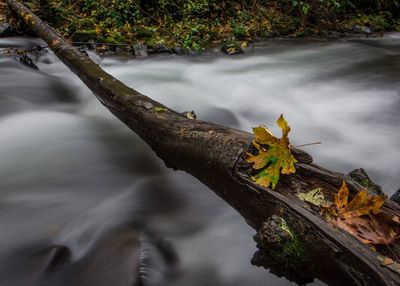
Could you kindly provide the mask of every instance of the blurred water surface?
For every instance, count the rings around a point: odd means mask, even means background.
[[[249,264],[255,245],[251,238],[254,232],[233,210],[195,179],[183,172],[175,172],[167,168],[140,139],[99,104],[89,90],[53,54],[49,53],[36,58],[39,72],[25,67],[12,58],[0,58],[0,277],[0,285],[132,285],[139,277],[144,277],[146,285],[217,285],[225,286],[248,285],[291,285],[288,281]],[[135,89],[179,111],[194,110],[199,118],[250,131],[251,126],[266,124],[276,132],[275,119],[283,112],[292,127],[291,141],[296,145],[321,140],[323,144],[306,148],[320,165],[345,173],[361,166],[390,195],[399,187],[400,155],[400,35],[393,33],[383,38],[332,42],[313,42],[275,41],[257,46],[249,55],[230,57],[212,54],[189,57],[168,56],[134,60],[115,58],[96,59],[105,70]],[[25,38],[0,39],[0,47],[32,47],[41,41]],[[169,258],[159,241],[168,241],[178,259]],[[57,266],[57,270],[49,269],[49,261]]]

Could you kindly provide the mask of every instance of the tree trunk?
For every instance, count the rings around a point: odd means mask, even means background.
[[[400,275],[386,267],[382,266],[377,258],[378,254],[349,234],[326,223],[314,208],[294,196],[299,191],[306,192],[317,187],[322,188],[326,198],[332,199],[345,179],[352,195],[360,191],[363,187],[348,176],[325,169],[313,163],[311,156],[295,147],[292,152],[298,161],[295,175],[282,175],[275,190],[258,186],[251,179],[248,174],[249,167],[243,158],[252,140],[252,135],[242,131],[211,123],[190,119],[176,112],[128,87],[104,71],[87,57],[72,47],[51,27],[43,22],[28,9],[16,0],[8,0],[9,5],[39,37],[46,41],[55,54],[92,90],[100,102],[144,140],[165,163],[169,167],[186,171],[201,181],[239,212],[250,226],[258,231],[256,238],[259,249],[252,262],[266,267],[279,275],[283,275],[300,283],[304,283],[311,277],[315,277],[331,285],[400,285]],[[382,208],[384,212],[393,215],[400,215],[400,206],[393,202],[387,200]],[[388,247],[377,248],[382,254],[396,256],[399,252],[399,241]],[[284,219],[294,235],[295,239],[286,237],[279,226],[280,217]],[[156,112],[155,107],[166,108],[165,112]]]

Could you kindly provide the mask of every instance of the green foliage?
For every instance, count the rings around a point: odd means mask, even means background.
[[[345,30],[351,30],[355,25],[371,27],[370,28],[377,32],[381,31],[392,30],[397,30],[395,24],[396,26],[396,20],[389,17],[384,13],[380,14],[370,15],[360,13],[350,18],[343,21],[341,27]]]
[[[50,0],[44,1],[32,0],[27,2],[43,18],[49,22],[66,36],[70,38],[78,31],[96,31],[96,41],[133,44],[139,42],[155,45],[160,43],[172,46],[180,46],[188,50],[201,51],[217,42],[221,42],[227,39],[244,40],[272,35],[287,36],[300,36],[307,32],[318,33],[322,30],[349,30],[352,25],[366,25],[376,31],[385,30],[400,30],[400,0],[272,0],[268,1],[250,0],[111,0],[84,0],[80,1],[66,0]]]
[[[239,40],[243,40],[249,37],[248,27],[242,22],[240,22],[232,21],[231,24],[232,32],[235,37]]]
[[[302,1],[292,0],[291,1],[291,9],[298,9],[299,14],[300,14],[304,21],[305,18],[308,14],[310,10],[311,6],[307,3]]]
[[[208,32],[209,27],[205,23],[201,23],[195,22],[190,21],[188,25],[182,26],[182,30],[175,34],[179,42],[181,42],[183,48],[188,50],[201,51],[210,39],[210,35]]]
[[[209,1],[207,0],[186,0],[188,1],[183,1],[183,12],[184,16],[189,17],[195,15],[201,15],[205,14],[209,12]]]
[[[76,30],[72,35],[72,39],[77,42],[86,42],[90,40],[97,40],[98,36],[97,32],[94,30]]]

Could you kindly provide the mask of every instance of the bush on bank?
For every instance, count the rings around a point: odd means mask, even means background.
[[[200,51],[214,44],[222,42],[247,41],[275,36],[284,36],[297,37],[311,35],[325,35],[333,31],[341,34],[359,32],[363,33],[400,30],[400,0],[254,0],[93,0],[35,0],[24,2],[40,16],[62,32],[64,36],[76,42],[94,41],[115,44],[125,43],[129,45],[141,43],[151,47],[158,45],[173,47],[179,46],[187,50]]]

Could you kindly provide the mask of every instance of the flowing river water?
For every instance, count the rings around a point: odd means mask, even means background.
[[[132,132],[109,113],[74,74],[67,69],[51,52],[34,59],[39,70],[30,69],[11,57],[0,57],[0,285],[15,286],[36,285],[129,286],[141,275],[145,285],[225,286],[244,285],[293,285],[289,282],[249,263],[256,248],[251,236],[255,233],[236,212],[190,175],[166,168],[160,159]],[[213,53],[191,57],[163,56],[138,60],[122,58],[101,58],[90,54],[105,70],[128,85],[178,111],[194,110],[198,118],[250,131],[252,126],[265,124],[279,134],[274,122],[282,112],[292,126],[291,140],[294,145],[319,141],[323,144],[304,147],[320,165],[344,173],[362,166],[389,196],[400,187],[400,34],[392,33],[380,39],[365,39],[329,42],[276,40],[255,47],[246,55],[231,57]],[[0,48],[11,47],[29,48],[41,43],[37,39],[21,38],[0,38]]]

